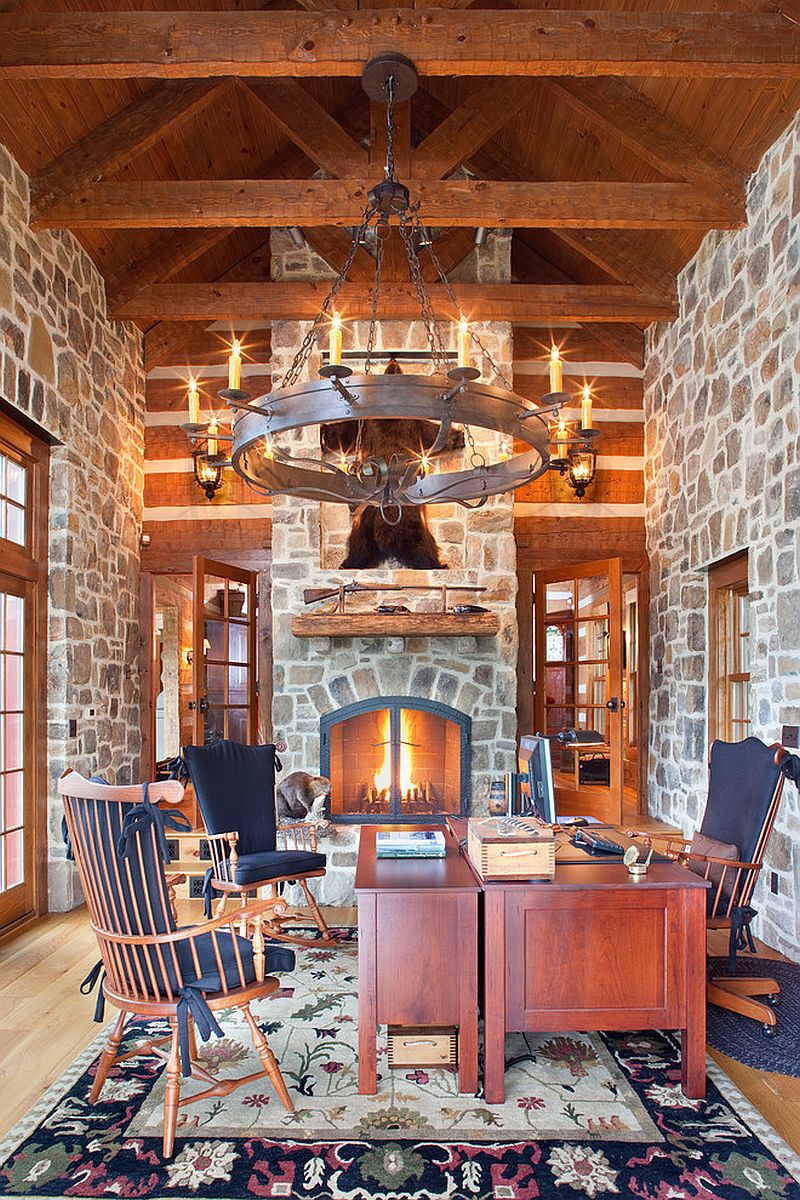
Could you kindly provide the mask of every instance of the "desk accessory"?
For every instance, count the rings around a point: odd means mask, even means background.
[[[444,834],[438,830],[397,830],[393,831],[379,831],[376,835],[376,857],[381,858],[417,858],[446,857],[446,847]]]
[[[467,855],[484,880],[552,878],[555,873],[555,838],[552,828],[532,819],[492,817],[468,820]]]
[[[638,848],[632,845],[628,847],[623,856],[623,861],[630,875],[635,878],[642,877],[646,875],[653,853],[652,846],[646,859],[640,860]]]
[[[573,845],[584,850],[591,855],[606,854],[618,856],[625,856],[625,847],[618,842],[601,836],[585,828],[577,829],[571,839]]]

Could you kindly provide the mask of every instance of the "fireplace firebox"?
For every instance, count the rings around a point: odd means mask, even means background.
[[[420,823],[440,819],[443,814],[468,814],[470,805],[470,766],[471,720],[466,714],[438,702],[414,697],[396,696],[376,698],[346,706],[321,717],[321,773],[331,779],[330,818],[334,821],[357,823],[409,821]]]

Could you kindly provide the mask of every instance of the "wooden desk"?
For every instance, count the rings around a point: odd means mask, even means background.
[[[478,951],[477,928],[480,885],[449,831],[444,829],[448,849],[444,859],[376,859],[374,838],[378,830],[400,827],[389,825],[362,827],[355,886],[358,901],[359,1002],[359,1093],[376,1093],[376,1027],[379,1023],[406,1026],[458,1025],[459,1091],[476,1093],[478,1086]],[[431,828],[405,825],[401,828]]]
[[[705,1096],[705,945],[706,881],[674,863],[653,863],[645,879],[634,882],[620,862],[588,862],[557,866],[555,878],[547,882],[484,883],[483,945],[485,1056],[485,1098],[489,1104],[504,1101],[504,1033],[522,1031],[680,1029],[682,1033],[682,1086],[687,1097],[698,1098]]]

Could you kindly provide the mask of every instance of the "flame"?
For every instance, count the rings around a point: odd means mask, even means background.
[[[401,737],[399,771],[400,796],[406,796],[414,788],[413,775],[413,750],[410,744],[411,727],[412,723],[410,715],[406,710],[401,710]],[[378,794],[391,788],[392,775],[390,714],[385,711],[379,740],[383,743],[384,756],[380,768],[374,773],[373,784]]]

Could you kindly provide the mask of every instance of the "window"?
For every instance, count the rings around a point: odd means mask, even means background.
[[[749,595],[747,554],[743,554],[713,568],[709,575],[710,624],[709,701],[709,740],[741,741],[750,734],[750,710]]]

